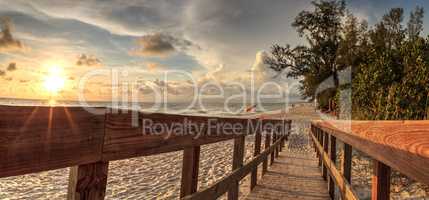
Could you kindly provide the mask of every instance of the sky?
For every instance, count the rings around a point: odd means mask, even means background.
[[[239,89],[238,83],[243,84],[246,91],[255,90],[250,87],[254,78],[259,85],[270,80],[287,88],[288,93],[296,95],[297,80],[279,78],[262,63],[270,48],[274,43],[295,45],[306,43],[291,25],[299,11],[311,9],[311,1],[301,0],[126,0],[39,0],[35,1],[17,0],[0,0],[0,18],[2,22],[2,32],[0,40],[0,97],[45,99],[46,98],[77,99],[79,91],[85,93],[87,98],[98,100],[107,99],[111,96],[111,88],[119,88],[121,93],[134,89],[125,87],[125,83],[139,83],[138,89],[147,101],[151,101],[154,97],[150,97],[154,86],[162,86],[168,88],[168,94],[179,100],[189,96],[194,84],[201,85],[212,80],[228,89],[230,95]],[[429,9],[429,2],[425,0],[348,0],[348,9],[356,16],[373,24],[392,7],[404,7],[407,14],[418,5]],[[429,14],[425,18],[425,27],[429,27]],[[117,77],[118,81],[112,81],[112,77]],[[227,83],[237,83],[234,87]],[[426,28],[424,34],[429,33]]]

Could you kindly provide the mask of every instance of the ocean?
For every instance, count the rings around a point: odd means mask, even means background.
[[[220,116],[236,116],[251,115],[263,113],[268,113],[287,109],[290,105],[303,102],[303,100],[295,99],[283,102],[269,102],[255,103],[231,102],[226,103],[223,100],[207,102],[203,102],[195,101],[194,103],[190,102],[176,102],[160,103],[157,105],[152,102],[124,103],[120,102],[114,103],[107,101],[91,101],[84,104],[77,101],[55,100],[19,99],[9,98],[0,98],[0,105],[19,106],[65,106],[72,107],[81,106],[102,107],[128,109],[137,109],[144,112],[165,113],[189,115]]]

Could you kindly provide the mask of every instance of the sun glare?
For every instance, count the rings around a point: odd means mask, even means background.
[[[63,78],[63,73],[62,68],[61,68],[57,66],[52,66],[51,68],[50,66],[48,73],[45,78],[44,83],[44,89],[52,94],[56,94],[57,93],[64,88],[65,80],[64,76]]]

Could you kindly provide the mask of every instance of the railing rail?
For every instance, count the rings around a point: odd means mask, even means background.
[[[229,199],[238,199],[238,184],[245,174],[252,173],[252,189],[257,183],[257,167],[262,161],[266,172],[269,153],[273,160],[287,136],[291,121],[285,120],[270,120],[254,118],[234,118],[193,116],[132,112],[127,110],[116,111],[104,108],[92,108],[97,114],[88,112],[88,108],[74,107],[58,107],[0,106],[0,163],[0,177],[14,176],[62,168],[71,167],[69,180],[68,199],[104,199],[107,182],[109,161],[117,160],[183,150],[183,164],[180,196],[184,198],[198,199],[199,196],[210,193],[228,192]],[[233,173],[207,189],[197,193],[200,147],[202,145],[224,141],[234,139]],[[248,164],[243,165],[245,136],[255,134],[255,158]],[[262,132],[266,132],[265,151],[260,153]],[[225,181],[228,187],[225,188]]]
[[[210,187],[200,192],[188,196],[182,199],[191,200],[199,200],[212,199],[216,199],[224,194],[230,190],[230,188],[236,188],[235,184],[245,177],[247,175],[253,171],[251,170],[257,169],[258,165],[262,163],[266,159],[270,156],[271,153],[276,151],[279,146],[281,146],[283,140],[286,139],[286,136],[281,136],[275,143],[265,150],[260,154],[245,165],[235,170],[229,175],[218,181]],[[236,200],[238,196],[232,198]]]
[[[334,198],[335,185],[338,187],[343,199],[358,199],[356,195],[351,188],[351,175],[352,147],[372,157],[373,161],[372,190],[372,199],[389,199],[390,195],[390,183],[391,167],[413,179],[429,185],[429,143],[429,121],[313,121],[311,128],[312,133],[311,137],[315,147],[319,160],[319,164],[322,168],[323,177],[328,180],[328,189],[332,198]],[[336,143],[338,139],[344,143],[344,151],[341,165],[342,171],[340,172],[336,167]]]

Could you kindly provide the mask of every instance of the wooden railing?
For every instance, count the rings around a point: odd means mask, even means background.
[[[357,195],[351,190],[352,147],[370,156],[373,160],[372,191],[371,195],[372,199],[383,200],[389,199],[390,195],[390,177],[392,168],[404,174],[409,177],[425,184],[429,185],[429,121],[313,121],[311,128],[312,132],[311,136],[319,159],[319,166],[322,166],[322,174],[325,180],[328,179],[328,189],[331,197],[335,199],[335,185],[339,188],[342,199],[358,199]],[[336,146],[337,139],[344,143],[343,156],[341,166],[341,173],[336,167]]]
[[[290,121],[260,119],[189,116],[133,112],[126,110],[115,111],[103,108],[91,108],[92,112],[80,107],[32,107],[0,106],[0,173],[0,178],[44,171],[62,168],[71,167],[69,179],[68,194],[68,199],[104,199],[107,182],[109,160],[110,161],[183,150],[183,161],[180,196],[185,199],[213,199],[227,192],[229,199],[238,199],[239,180],[251,172],[251,188],[255,187],[257,180],[257,166],[263,162],[263,174],[267,170],[269,154],[272,163],[286,140],[290,127]],[[200,150],[201,145],[219,142],[234,139],[233,164],[233,172],[205,190],[198,191],[198,177]],[[243,163],[245,143],[245,136],[255,134],[254,158],[247,164]],[[262,134],[265,133],[265,150],[261,153]],[[179,125],[190,125],[185,127]]]

